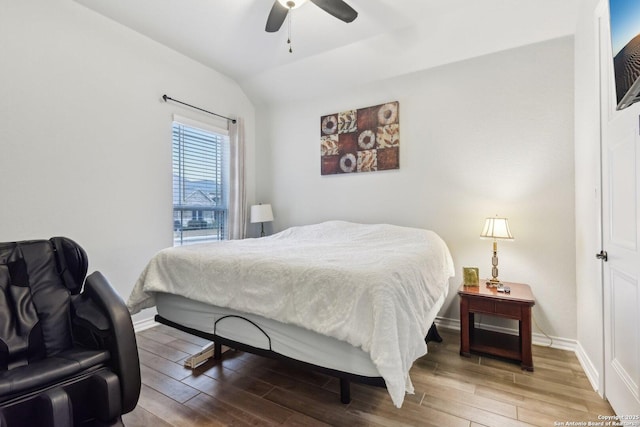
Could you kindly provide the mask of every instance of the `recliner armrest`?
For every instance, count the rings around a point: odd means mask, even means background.
[[[108,334],[113,338],[108,339],[108,345],[115,368],[119,374],[122,396],[122,405],[123,413],[129,412],[135,408],[140,393],[141,383],[139,360],[134,330],[130,314],[123,300],[101,273],[97,271],[87,276],[84,287],[83,294],[91,298],[92,303],[97,305],[108,319],[112,333]],[[98,319],[97,323],[101,323]]]
[[[72,304],[74,312],[74,316],[73,321],[75,325],[87,328],[94,332],[101,333],[106,332],[110,330],[110,323],[102,308],[98,307],[91,297],[85,294],[81,294],[72,296]]]

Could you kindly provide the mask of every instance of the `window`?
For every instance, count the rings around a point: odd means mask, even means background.
[[[226,131],[211,128],[206,125],[190,122],[185,119],[173,121],[173,214],[174,246],[211,241],[228,239],[227,225],[228,211],[228,181],[229,138]]]

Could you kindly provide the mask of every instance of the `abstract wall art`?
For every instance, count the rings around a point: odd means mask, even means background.
[[[321,175],[377,171],[393,169],[399,169],[399,103],[395,101],[384,104],[327,115],[321,117]]]

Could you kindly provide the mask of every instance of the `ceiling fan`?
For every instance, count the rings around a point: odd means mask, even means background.
[[[275,0],[267,20],[265,30],[268,32],[277,32],[281,27],[291,10],[300,6],[308,0]],[[355,10],[342,0],[309,0],[314,4],[333,16],[347,23],[351,22],[357,18],[358,14]]]

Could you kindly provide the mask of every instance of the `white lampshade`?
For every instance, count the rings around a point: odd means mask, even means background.
[[[253,223],[265,222],[269,222],[274,220],[272,209],[270,204],[260,204],[256,205],[252,205],[250,213],[250,222]]]
[[[482,231],[480,237],[486,238],[501,239],[507,239],[511,240],[514,239],[510,231],[507,218],[502,218],[494,217],[492,218],[486,218],[483,230]]]

